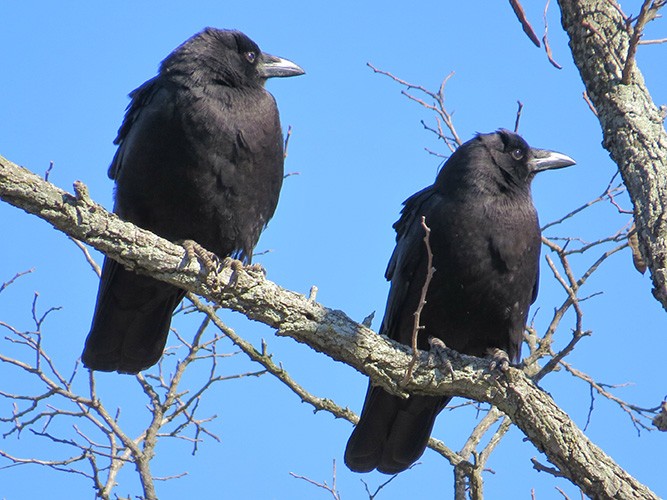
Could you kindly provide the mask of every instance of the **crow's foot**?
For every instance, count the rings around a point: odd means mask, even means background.
[[[454,380],[454,370],[450,360],[450,355],[451,351],[441,339],[434,337],[429,338],[430,351],[437,359],[436,363],[438,364],[441,371],[449,373]]]
[[[510,359],[508,354],[503,350],[499,348],[489,348],[486,350],[487,356],[491,361],[490,369],[493,371],[497,369],[504,373],[508,372],[510,365]]]
[[[223,268],[230,268],[232,272],[231,273],[229,281],[229,286],[234,287],[237,285],[238,281],[239,272],[243,270],[244,266],[242,261],[230,257],[226,257],[222,263]]]
[[[206,281],[207,285],[212,286],[215,282],[218,274],[221,268],[221,262],[217,255],[209,251],[195,241],[193,240],[183,240],[180,244],[185,249],[187,257],[190,262],[197,261],[201,263],[206,271]]]
[[[195,241],[193,240],[184,240],[179,243],[185,250],[188,258],[190,262],[198,260],[205,268],[208,272],[217,273],[220,269],[220,260],[217,255],[209,251]]]

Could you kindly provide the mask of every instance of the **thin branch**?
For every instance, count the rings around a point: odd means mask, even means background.
[[[324,489],[329,492],[334,500],[340,500],[340,495],[336,489],[336,462],[334,458],[333,463],[333,473],[332,486],[329,486],[324,480],[321,484],[311,479],[304,476],[298,475],[292,472],[288,472],[292,477],[303,480],[311,484],[320,488]]]
[[[523,107],[523,103],[519,100],[517,100],[518,110],[517,108],[514,130],[515,133],[518,133],[519,129],[520,120],[522,112]]]
[[[34,268],[32,268],[25,271],[19,272],[15,274],[12,278],[5,282],[0,285],[0,293],[6,289],[6,288],[12,284],[18,279],[21,277],[31,273],[34,272]]]
[[[562,223],[578,214],[589,207],[607,199],[610,195],[614,195],[625,191],[626,189],[622,184],[612,187],[614,180],[618,174],[616,172],[602,194],[596,198],[582,205],[563,216],[542,226],[541,230],[542,232],[551,227]]]
[[[445,88],[447,83],[454,74],[453,71],[443,79],[437,92],[431,91],[420,85],[413,84],[401,79],[390,73],[374,67],[370,62],[366,65],[371,68],[374,72],[388,77],[408,89],[400,92],[410,99],[418,103],[425,108],[436,113],[436,120],[438,127],[436,130],[428,126],[422,120],[422,125],[428,130],[436,134],[440,139],[444,141],[452,153],[463,143],[458,134],[453,123],[452,114],[447,109],[445,103]],[[434,104],[430,104],[408,92],[411,90],[416,90],[424,94],[434,101]],[[451,138],[446,135],[441,125],[440,119],[444,123],[452,136]]]
[[[544,21],[544,34],[542,40],[544,44],[545,51],[549,61],[552,65],[558,69],[562,69],[561,65],[555,61],[549,42],[548,37],[548,21],[547,14],[550,2],[550,0],[547,0],[545,6],[543,15]]]
[[[560,487],[556,486],[555,485],[555,489],[562,495],[565,500],[570,500],[570,498],[568,496]]]
[[[45,172],[44,176],[44,180],[47,181],[49,181],[49,177],[51,172],[52,171],[54,166],[54,162],[52,161],[50,161],[49,166]]]
[[[70,236],[67,237],[82,251],[87,262],[91,268],[98,278],[101,277],[101,268],[93,258],[90,253],[87,247],[80,241]]]
[[[535,470],[548,473],[556,477],[561,478],[566,477],[562,472],[557,469],[543,465],[537,459],[533,457],[531,461]]]
[[[623,67],[621,82],[626,85],[630,84],[631,73],[634,63],[637,48],[644,29],[647,23],[653,20],[657,15],[660,8],[665,5],[665,0],[644,0],[639,15],[631,32],[625,64]]]
[[[582,93],[583,98],[587,104],[592,113],[597,117],[598,117],[598,113],[588,95],[587,90]]]
[[[315,396],[310,393],[295,381],[291,377],[281,366],[276,364],[268,353],[266,343],[262,341],[262,348],[261,352],[241,337],[232,329],[223,323],[217,315],[214,308],[205,304],[192,294],[187,294],[188,298],[198,310],[204,313],[218,329],[238,347],[253,361],[258,363],[295,393],[302,401],[310,404],[314,407],[315,411],[324,410],[332,414],[338,418],[342,418],[356,424],[358,420],[358,415],[346,408],[342,408],[329,399]]]
[[[35,327],[34,332],[23,332],[6,325],[15,337],[6,339],[28,348],[34,358],[31,364],[0,354],[0,360],[25,372],[45,385],[48,390],[37,395],[27,396],[1,391],[0,396],[14,400],[12,416],[0,417],[0,421],[11,425],[5,436],[27,429],[35,436],[60,445],[77,448],[81,452],[68,460],[25,459],[25,463],[47,466],[61,471],[80,474],[91,479],[100,498],[110,498],[117,474],[125,463],[134,463],[140,475],[144,498],[156,498],[154,482],[183,476],[179,474],[158,478],[153,477],[149,465],[154,453],[155,445],[159,437],[174,437],[197,443],[201,434],[218,438],[203,426],[213,418],[195,419],[199,398],[214,382],[258,375],[265,371],[223,376],[215,376],[215,365],[217,358],[226,356],[215,353],[215,341],[221,337],[201,341],[204,330],[210,321],[206,317],[191,342],[182,341],[188,349],[187,357],[177,365],[175,373],[168,380],[162,377],[162,360],[159,366],[159,376],[139,375],[137,379],[149,399],[151,410],[151,419],[148,427],[135,438],[128,436],[120,426],[120,409],[110,412],[98,397],[93,371],[87,371],[90,397],[86,398],[73,393],[72,386],[80,364],[76,361],[71,376],[66,378],[61,374],[48,354],[43,350],[41,330],[47,317],[58,308],[49,308],[43,313],[39,312],[37,299],[40,295],[35,294],[30,310]],[[188,397],[177,389],[186,366],[194,362],[206,359],[212,360],[213,367],[202,387]],[[72,418],[89,422],[106,437],[107,442],[100,442],[75,425],[73,437],[59,435],[47,430],[55,419]],[[184,421],[177,424],[174,430],[166,432],[159,431],[181,415]],[[89,464],[90,472],[72,468],[67,464],[81,462]],[[181,433],[191,426],[195,428],[195,438],[189,438]],[[14,459],[14,465],[22,464],[21,460],[4,452],[5,459]],[[26,407],[20,410],[16,402],[26,402]],[[75,404],[75,410],[68,409],[66,404]],[[41,430],[31,428],[41,424]],[[151,386],[149,379],[157,383]]]
[[[494,425],[499,419],[503,417],[502,413],[497,408],[492,407],[486,415],[476,426],[459,453],[465,460],[468,460],[470,456],[479,444],[490,427]]]
[[[660,44],[667,43],[667,38],[663,38],[661,39],[641,40],[638,43],[638,45],[645,45]]]
[[[535,32],[527,18],[524,10],[519,0],[510,0],[509,2],[517,18],[521,24],[523,30],[536,47],[540,48],[540,42]]]
[[[289,143],[291,137],[292,131],[292,127],[293,126],[289,125],[287,131],[284,141],[284,159],[286,159],[288,155],[288,151]]]
[[[647,409],[630,404],[605,389],[605,387],[616,387],[596,382],[592,377],[575,368],[570,364],[564,361],[560,361],[560,364],[572,375],[586,382],[594,390],[599,394],[618,405],[628,415],[639,435],[642,429],[647,430],[653,430],[650,426],[639,419],[641,418],[648,420],[652,418],[657,412],[657,408]]]
[[[424,327],[421,323],[421,315],[423,308],[426,303],[426,298],[433,275],[436,270],[433,266],[433,255],[430,243],[430,229],[426,222],[425,216],[421,216],[421,225],[424,230],[424,236],[423,240],[427,254],[427,272],[420,296],[416,311],[413,313],[414,319],[412,334],[412,347],[413,355],[408,367],[403,381],[403,385],[407,384],[411,377],[415,365],[418,360],[419,355],[418,344],[418,334]]]
[[[361,478],[361,481],[364,485],[366,492],[368,495],[368,500],[374,500],[381,490],[393,481],[400,474],[394,474],[387,480],[382,483],[377,487],[373,493],[371,493],[370,489],[367,482]],[[406,469],[406,471],[411,469],[417,466],[421,465],[421,462],[415,462]]]

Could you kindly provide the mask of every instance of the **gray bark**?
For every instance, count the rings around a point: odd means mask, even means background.
[[[562,16],[562,24],[570,38],[570,47],[590,99],[596,109],[603,133],[603,145],[619,168],[633,203],[641,251],[651,272],[654,297],[667,309],[667,188],[667,135],[663,123],[663,116],[653,101],[644,83],[643,77],[633,58],[629,59],[631,65],[627,84],[622,81],[629,48],[632,28],[628,33],[625,22],[614,0],[559,0]]]

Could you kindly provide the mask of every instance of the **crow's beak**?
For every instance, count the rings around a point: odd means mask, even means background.
[[[531,148],[531,154],[532,158],[528,162],[533,173],[537,173],[542,171],[567,167],[575,164],[576,162],[570,157],[566,155],[553,151]]]
[[[303,69],[289,60],[268,54],[262,53],[258,66],[258,70],[261,77],[266,79],[274,77],[288,77],[301,75],[305,73]]]

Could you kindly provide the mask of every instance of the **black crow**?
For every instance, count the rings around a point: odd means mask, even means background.
[[[263,87],[268,78],[300,75],[305,72],[292,62],[262,52],[256,43],[241,32],[207,28],[181,44],[161,63],[158,74],[130,93],[131,101],[115,142],[119,146],[107,174],[116,181],[114,211],[121,217],[170,240],[193,241],[223,258],[229,256],[250,264],[253,250],[262,231],[275,211],[283,178],[283,138],[275,98]],[[173,311],[184,296],[183,290],[127,270],[111,259],[105,257],[93,321],[82,356],[84,366],[94,370],[136,373],[155,364],[163,353]]]
[[[411,344],[414,319],[427,272],[427,254],[421,220],[423,215],[430,230],[430,244],[435,272],[430,283],[421,316],[418,348],[428,350],[428,337],[439,338],[449,347],[462,353],[481,357],[491,355],[502,364],[519,361],[522,338],[530,305],[536,298],[541,237],[537,214],[532,201],[530,186],[536,172],[573,165],[573,159],[559,153],[532,148],[517,134],[504,130],[478,136],[458,148],[447,161],[432,185],[415,194],[405,202],[400,218],[394,225],[397,243],[385,274],[391,285],[380,333],[403,344]],[[377,468],[381,473],[393,474],[405,470],[421,456],[424,451],[436,417],[451,398],[413,395],[407,399],[392,396],[382,389],[371,385],[368,390],[360,419],[347,444],[344,461],[352,471],[367,472]]]

